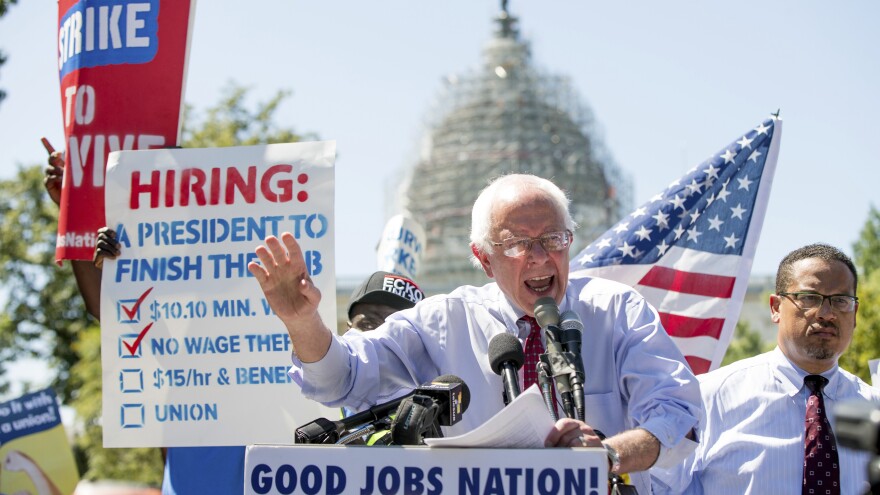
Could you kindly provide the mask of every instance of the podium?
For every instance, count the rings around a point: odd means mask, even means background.
[[[474,448],[441,448],[386,446],[287,445],[250,445],[246,452],[244,480],[245,494],[360,495],[427,495],[442,494],[481,495],[485,493],[531,495],[557,494],[572,495],[604,495],[608,493],[607,472],[607,454],[602,448],[498,449]]]

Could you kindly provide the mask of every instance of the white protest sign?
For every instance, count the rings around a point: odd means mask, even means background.
[[[318,417],[335,417],[339,413],[304,398],[287,374],[292,349],[287,331],[265,302],[258,283],[247,270],[248,262],[258,260],[253,251],[267,236],[289,231],[299,240],[311,277],[323,295],[319,311],[325,322],[336,321],[333,211],[335,141],[226,148],[125,151],[109,155],[105,193],[107,225],[116,230],[122,256],[104,262],[101,299],[104,447],[243,445],[260,442],[293,443],[295,428]]]
[[[607,454],[603,448],[543,449],[434,449],[422,447],[398,447],[311,445],[280,446],[254,445],[247,448],[245,463],[245,495],[279,494],[326,495],[359,494],[363,495],[456,493],[465,495],[500,494],[533,494],[598,495],[608,493]]]
[[[394,215],[386,224],[377,251],[377,269],[405,276],[411,279],[416,280],[420,267],[422,253],[427,240],[424,228],[412,218],[402,215]]]

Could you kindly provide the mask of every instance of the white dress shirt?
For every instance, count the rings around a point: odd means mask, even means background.
[[[656,491],[666,487],[670,493],[734,495],[751,494],[800,495],[802,486],[806,403],[809,393],[803,382],[808,373],[793,365],[778,347],[773,351],[739,361],[699,377],[705,412],[699,446],[693,455],[679,466],[667,471],[652,469]],[[824,400],[829,419],[834,430],[834,407],[842,401],[857,398],[880,402],[880,390],[871,387],[849,372],[835,366],[823,375],[830,381],[824,389]],[[838,442],[841,491],[843,495],[864,494],[870,454],[841,447]]]
[[[524,313],[512,305],[494,282],[481,287],[463,286],[449,294],[427,298],[413,308],[393,314],[378,330],[362,333],[349,333],[333,339],[328,353],[319,362],[303,364],[294,355],[291,376],[301,387],[304,395],[332,407],[345,406],[357,411],[392,399],[401,393],[444,374],[453,374],[461,377],[470,389],[471,403],[458,424],[444,430],[446,435],[458,435],[477,427],[503,408],[501,378],[491,370],[488,355],[489,343],[493,336],[505,332],[515,334],[523,343],[529,332],[515,323]],[[585,399],[586,423],[610,436],[633,427],[641,427],[653,434],[662,443],[659,464],[675,464],[692,451],[695,443],[683,438],[695,425],[700,413],[700,402],[697,381],[684,363],[684,359],[661,325],[658,314],[640,295],[629,287],[612,281],[585,277],[570,281],[560,309],[576,311],[585,326],[582,349],[585,372]],[[646,472],[632,476],[640,494],[650,493],[650,479]]]

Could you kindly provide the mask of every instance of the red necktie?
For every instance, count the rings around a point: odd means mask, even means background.
[[[524,351],[525,357],[523,368],[523,381],[524,385],[523,390],[527,389],[538,381],[537,366],[540,360],[540,355],[544,353],[544,348],[541,339],[541,330],[534,317],[526,315],[521,318],[531,329],[529,334],[526,339]]]
[[[807,401],[805,421],[805,453],[802,495],[822,494],[839,495],[840,491],[839,479],[840,475],[838,455],[834,435],[826,414],[822,391],[828,380],[820,375],[807,375],[804,380],[805,384],[811,393]]]

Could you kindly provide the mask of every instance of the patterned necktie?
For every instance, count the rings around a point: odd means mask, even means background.
[[[538,381],[538,375],[536,369],[537,365],[540,360],[540,355],[544,353],[544,348],[541,339],[541,330],[534,317],[526,315],[521,318],[531,329],[527,338],[524,350],[525,358],[523,368],[523,381],[524,385],[523,390],[527,389]]]
[[[834,435],[826,414],[822,391],[828,380],[820,375],[807,375],[804,380],[805,384],[811,393],[807,401],[805,421],[805,449],[803,483],[802,494],[821,494],[840,495],[839,479],[840,475],[838,456]]]

